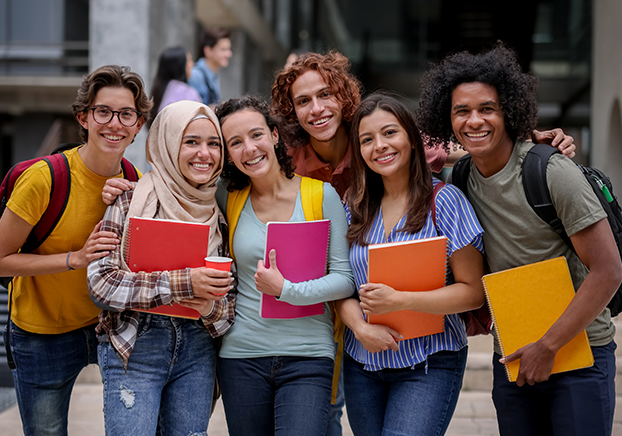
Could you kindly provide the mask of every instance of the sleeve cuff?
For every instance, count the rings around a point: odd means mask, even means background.
[[[193,298],[192,286],[191,281],[190,274],[191,268],[187,268],[182,270],[175,270],[169,272],[170,284],[171,293],[174,301],[178,301],[184,299]]]

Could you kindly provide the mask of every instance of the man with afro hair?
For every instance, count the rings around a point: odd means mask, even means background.
[[[493,400],[501,436],[562,434],[583,435],[611,435],[615,405],[615,329],[606,306],[622,280],[622,266],[606,215],[590,186],[575,164],[561,154],[553,154],[547,166],[548,184],[555,207],[576,251],[572,251],[549,225],[538,217],[527,201],[522,183],[521,164],[533,143],[527,141],[537,122],[536,77],[522,71],[514,52],[500,43],[491,50],[477,55],[464,52],[448,56],[424,75],[418,119],[421,129],[431,135],[460,143],[472,157],[466,192],[484,229],[484,244],[491,273],[564,255],[568,261],[576,293],[566,310],[540,339],[523,347],[502,359],[498,342],[495,337]],[[585,328],[587,332],[595,362],[592,367],[550,375],[558,350]],[[507,381],[503,364],[520,359],[520,369],[516,383]]]

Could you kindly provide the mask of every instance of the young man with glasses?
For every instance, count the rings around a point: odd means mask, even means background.
[[[97,363],[97,342],[95,331],[100,310],[90,300],[86,279],[86,268],[92,260],[103,257],[119,243],[114,233],[98,231],[106,206],[101,200],[101,192],[107,178],[122,176],[121,162],[125,149],[131,144],[145,122],[152,104],[145,92],[142,79],[128,68],[111,65],[102,67],[85,77],[73,106],[74,113],[81,127],[80,132],[84,145],[64,152],[70,171],[70,191],[65,209],[55,228],[39,248],[25,254],[19,251],[48,205],[53,178],[46,163],[41,161],[28,168],[19,178],[0,221],[0,276],[14,276],[10,330],[10,349],[16,364],[13,374],[24,435],[66,435],[69,401],[73,386],[80,371],[90,363]]]

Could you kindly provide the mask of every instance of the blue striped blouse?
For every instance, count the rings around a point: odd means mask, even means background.
[[[439,190],[436,197],[436,218],[438,234],[429,212],[425,226],[417,234],[407,233],[399,230],[405,222],[405,216],[398,222],[386,239],[385,239],[382,212],[379,210],[366,240],[371,244],[419,239],[443,235],[449,239],[449,256],[459,249],[471,244],[483,253],[482,229],[470,204],[461,191],[454,186],[448,184]],[[357,339],[351,330],[345,329],[345,351],[353,358],[364,365],[364,369],[374,371],[386,368],[399,368],[412,367],[421,362],[427,360],[427,356],[442,350],[457,351],[467,345],[467,338],[464,324],[459,314],[446,315],[445,332],[398,342],[399,351],[390,350],[374,353],[368,352]],[[350,261],[357,288],[367,282],[367,248],[353,243],[350,250]],[[351,219],[349,210],[346,205],[348,223]],[[449,284],[453,280],[450,273]],[[434,185],[440,182],[435,178]]]

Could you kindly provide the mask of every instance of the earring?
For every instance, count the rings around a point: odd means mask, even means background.
[[[274,144],[274,148],[277,149],[279,148],[278,142]]]

